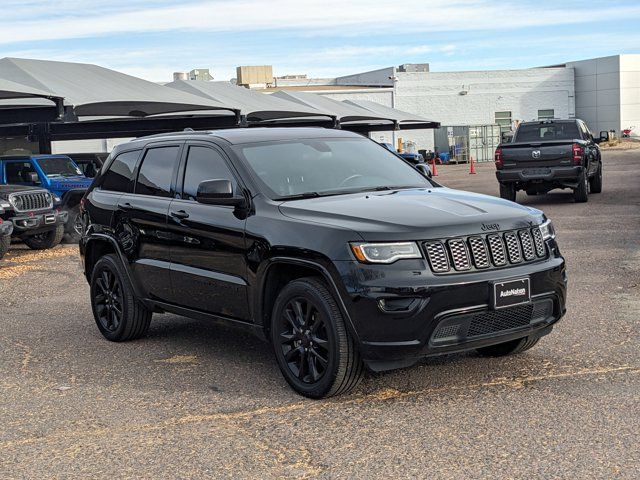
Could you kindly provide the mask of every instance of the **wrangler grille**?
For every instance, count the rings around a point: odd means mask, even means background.
[[[31,193],[22,193],[12,194],[9,198],[9,200],[16,212],[26,212],[44,210],[53,208],[52,199],[51,195],[47,192],[35,192]]]
[[[546,247],[539,229],[535,228],[480,235],[442,240],[425,241],[422,245],[431,268],[434,273],[451,273],[502,267],[538,260],[547,257]]]

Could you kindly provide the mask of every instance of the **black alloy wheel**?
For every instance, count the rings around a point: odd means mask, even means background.
[[[356,387],[362,378],[364,367],[356,344],[346,327],[344,319],[334,297],[323,280],[316,277],[307,277],[292,281],[283,287],[276,300],[273,308],[270,335],[276,358],[281,371],[286,380],[295,391],[304,396],[316,399],[346,393]]]
[[[306,384],[312,384],[318,381],[326,373],[331,353],[328,332],[322,315],[314,304],[304,297],[296,297],[287,303],[282,312],[279,324],[280,328],[279,336],[280,348],[289,369],[298,380]]]
[[[115,273],[103,267],[96,280],[96,293],[94,299],[96,318],[104,330],[115,333],[122,322],[123,316],[123,301],[122,286]]]
[[[131,283],[126,272],[117,255],[113,254],[107,254],[98,260],[91,274],[90,291],[92,308],[96,324],[104,337],[111,341],[120,342],[139,338],[145,335],[148,330],[153,313],[141,302],[135,297]]]

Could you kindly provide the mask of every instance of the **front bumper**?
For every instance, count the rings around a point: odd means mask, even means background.
[[[18,215],[10,219],[13,226],[13,236],[19,237],[22,236],[28,236],[45,232],[58,225],[65,224],[68,218],[68,213],[65,211],[55,211],[55,210],[37,214],[28,214]]]
[[[0,237],[11,235],[13,231],[13,224],[9,221],[4,221],[0,220]]]
[[[548,167],[509,169],[496,170],[496,176],[499,182],[504,183],[552,182],[571,183],[576,183],[583,170],[583,166],[573,166],[569,167]]]
[[[342,298],[363,359],[370,368],[378,371],[409,366],[422,357],[469,350],[532,335],[541,336],[550,332],[552,327],[565,313],[567,279],[564,261],[553,241],[548,243],[552,255],[545,260],[488,271],[442,275],[433,275],[424,260],[404,260],[391,265],[366,265],[355,262],[336,262],[346,291]],[[492,310],[492,283],[523,277],[530,278],[531,304],[498,310]]]

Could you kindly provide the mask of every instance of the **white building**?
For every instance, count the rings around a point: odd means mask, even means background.
[[[569,62],[565,65],[575,70],[576,116],[586,121],[594,132],[613,129],[617,132],[635,126],[633,133],[637,138],[640,127],[640,54],[626,54],[573,62]]]
[[[438,121],[444,126],[480,125],[498,124],[504,132],[516,121],[525,121],[554,118],[583,118],[596,134],[602,130],[613,130],[620,134],[621,130],[636,125],[640,128],[640,55],[619,55],[546,67],[512,70],[449,72],[434,72],[411,65],[404,65],[330,79],[313,79],[278,81],[277,88],[302,88],[339,100],[370,100]],[[399,134],[406,140],[415,142],[418,148],[431,149],[434,144],[434,131],[406,131]],[[392,140],[392,133],[375,133],[375,139]]]

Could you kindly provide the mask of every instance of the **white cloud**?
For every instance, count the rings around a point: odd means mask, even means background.
[[[55,2],[36,8],[36,2],[28,1],[24,4],[11,0],[0,31],[0,44],[31,41],[90,37],[131,32],[159,32],[193,30],[213,32],[297,29],[311,31],[317,30],[335,34],[370,32],[389,35],[400,29],[404,32],[423,32],[485,30],[505,30],[530,26],[556,25],[620,19],[627,20],[640,17],[640,5],[622,8],[600,9],[596,18],[592,10],[557,7],[540,7],[533,11],[530,4],[514,0],[507,2],[444,0],[405,0],[394,2],[372,2],[368,0],[275,0],[199,1],[180,5],[144,2],[140,0],[107,2],[103,0],[95,3],[70,0]],[[404,13],[406,21],[398,22]]]

